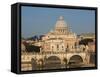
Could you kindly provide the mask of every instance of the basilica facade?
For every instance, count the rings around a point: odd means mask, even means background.
[[[71,51],[75,51],[73,50],[77,47],[76,46],[78,43],[77,35],[71,31],[69,25],[64,21],[64,17],[62,16],[60,16],[57,21],[55,25],[55,26],[54,30],[52,30],[45,35],[42,39],[43,43],[44,41],[43,46],[43,50],[47,52],[67,52],[68,50]]]

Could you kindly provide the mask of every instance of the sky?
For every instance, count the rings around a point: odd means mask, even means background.
[[[55,25],[57,20],[58,20],[59,16],[63,16],[66,23],[68,24],[69,28],[71,28],[72,32],[76,32],[74,33],[78,34],[90,32],[94,33],[95,31],[95,11],[93,10],[88,10],[72,9],[65,9],[59,8],[61,9],[57,8],[48,8],[38,7],[26,6],[22,6],[21,9],[21,17],[22,33],[22,37],[27,38],[27,37],[31,37],[35,35],[43,35],[47,33],[51,30],[54,30]]]

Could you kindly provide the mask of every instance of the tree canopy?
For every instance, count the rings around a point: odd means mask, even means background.
[[[78,43],[81,45],[88,45],[89,42],[93,42],[93,39],[83,39]]]

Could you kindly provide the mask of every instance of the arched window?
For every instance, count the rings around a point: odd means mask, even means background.
[[[77,46],[77,42],[75,42],[74,44],[75,48]]]
[[[62,46],[62,50],[64,50],[64,46]]]
[[[59,45],[57,43],[57,50],[59,50]]]
[[[59,47],[59,45],[57,45],[57,50]]]
[[[54,47],[53,45],[52,48],[52,52],[54,48]]]
[[[68,48],[69,48],[68,44],[67,47]]]
[[[54,47],[55,46],[52,46],[52,50]]]

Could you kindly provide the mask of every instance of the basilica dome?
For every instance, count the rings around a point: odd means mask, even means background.
[[[62,16],[60,16],[57,21],[55,27],[57,28],[60,27],[58,28],[67,27],[68,26],[64,20],[64,17]]]

